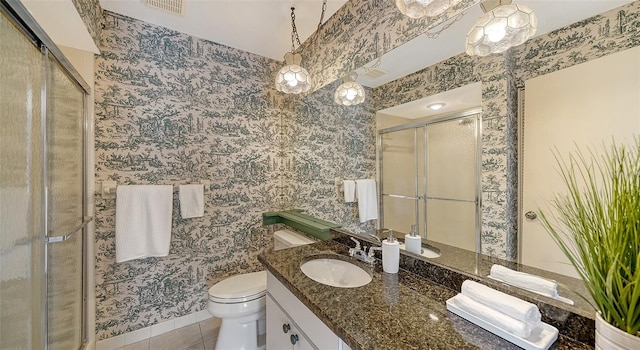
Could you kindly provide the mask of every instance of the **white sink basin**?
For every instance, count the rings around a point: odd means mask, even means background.
[[[304,274],[315,281],[326,285],[343,288],[353,288],[363,286],[369,283],[372,279],[371,275],[366,271],[360,267],[351,263],[341,260],[324,258],[320,258],[304,262],[300,267]]]

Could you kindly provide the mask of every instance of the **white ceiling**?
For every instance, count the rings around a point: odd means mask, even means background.
[[[102,7],[108,10],[215,42],[277,60],[282,61],[285,53],[291,50],[291,7],[295,6],[296,26],[301,43],[305,41],[317,28],[320,18],[323,0],[185,0],[185,15],[180,16],[145,6],[143,0],[100,0]],[[347,0],[328,0],[324,22],[343,5]]]
[[[99,53],[99,51],[80,16],[71,0],[21,0],[21,2],[51,39],[59,46],[64,46],[71,47],[90,52]]]
[[[477,82],[448,91],[381,110],[377,112],[383,115],[386,115],[408,119],[419,119],[426,118],[426,120],[439,116],[446,115],[461,111],[465,111],[481,105],[482,96],[481,83]],[[431,110],[428,106],[435,103],[444,103],[443,107],[437,111]]]
[[[302,43],[316,29],[320,16],[322,0],[186,0],[184,16],[173,15],[156,9],[146,7],[143,0],[99,0],[103,7],[108,10],[236,48],[281,61],[285,52],[290,51],[291,41],[290,6],[296,6],[296,24]],[[366,86],[376,87],[463,52],[466,33],[482,12],[479,6],[473,6],[460,21],[454,24],[436,39],[429,39],[423,34],[382,57],[380,68],[388,73],[378,79],[367,79],[360,68],[358,82]],[[537,36],[578,21],[630,2],[629,0],[514,0],[514,3],[529,5],[535,12],[539,20]],[[344,0],[329,0],[325,21],[347,1]]]

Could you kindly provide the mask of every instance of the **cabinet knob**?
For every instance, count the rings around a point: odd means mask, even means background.
[[[291,344],[295,345],[298,341],[298,335],[294,334],[293,333],[290,337]]]
[[[286,323],[282,325],[282,329],[284,333],[288,333],[289,332],[291,328],[290,324],[286,324]]]
[[[525,213],[525,217],[530,220],[535,220],[537,218],[537,214],[533,211],[529,211]]]

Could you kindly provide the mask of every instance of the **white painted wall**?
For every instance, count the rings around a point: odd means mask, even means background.
[[[633,140],[640,132],[640,47],[638,47],[525,81],[524,154],[521,164],[523,168],[522,215],[527,212],[542,209],[547,213],[554,212],[547,208],[547,204],[556,193],[566,193],[565,186],[558,172],[552,149],[556,147],[564,158],[578,146],[586,152],[585,146],[601,150],[601,144],[610,144],[613,136],[617,142]],[[521,260],[523,264],[577,277],[576,271],[537,220],[522,218],[521,237]]]
[[[33,0],[20,0],[42,28],[53,41],[59,46],[65,46],[95,53],[100,53],[91,36],[87,30],[83,21],[71,0],[57,0],[53,1]]]

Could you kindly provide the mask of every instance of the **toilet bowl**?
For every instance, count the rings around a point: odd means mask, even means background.
[[[229,277],[217,283],[209,289],[207,308],[210,314],[221,319],[221,323],[216,343],[216,350],[260,350],[265,349],[266,291],[267,271],[260,271],[251,273],[241,274]],[[278,250],[313,243],[313,239],[287,229],[274,232],[274,249]]]

